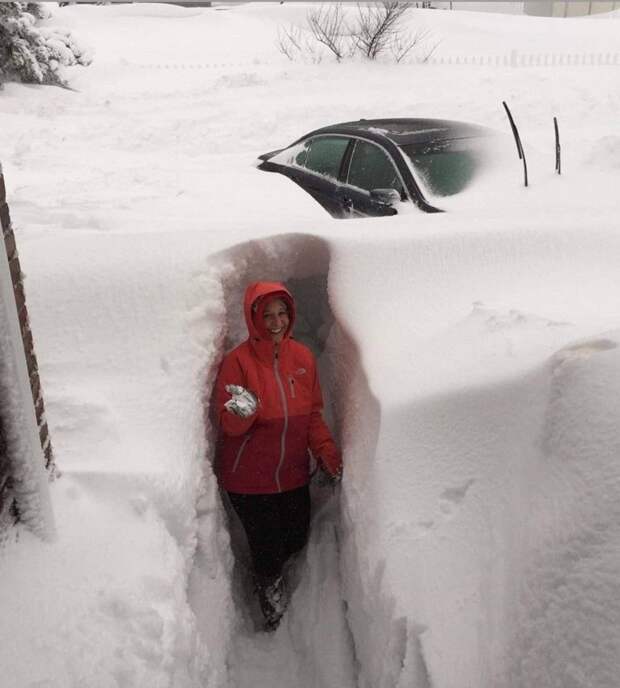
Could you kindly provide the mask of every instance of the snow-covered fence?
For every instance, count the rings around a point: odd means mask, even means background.
[[[10,525],[18,519],[30,526],[32,530],[45,537],[51,536],[53,529],[47,477],[54,474],[54,461],[45,414],[37,363],[29,321],[19,259],[8,207],[3,172],[0,164],[0,225],[4,241],[4,251],[0,249],[0,297],[1,307],[0,330],[0,542]]]
[[[452,53],[418,57],[413,55],[401,61],[401,65],[449,65],[456,66],[463,65],[489,68],[504,67],[517,68],[526,67],[620,67],[620,52],[522,52],[514,49],[509,52],[492,54],[460,54]],[[134,69],[154,70],[203,71],[226,74],[238,70],[247,70],[258,71],[283,65],[283,58],[276,59],[257,59],[241,61],[195,62],[137,62],[121,60],[122,67]]]
[[[586,67],[620,67],[620,53],[598,53],[588,52],[558,53],[554,52],[534,53],[522,52],[514,49],[507,53],[490,55],[454,54],[432,56],[427,60],[419,60],[428,64],[437,65],[462,65],[484,67],[509,67],[513,68],[526,67],[575,67],[579,66]]]

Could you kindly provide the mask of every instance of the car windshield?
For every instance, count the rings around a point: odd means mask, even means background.
[[[453,140],[433,141],[423,144],[404,144],[400,146],[411,162],[415,171],[423,186],[432,196],[449,196],[459,193],[472,181],[480,167],[483,156],[482,138],[468,138]]]

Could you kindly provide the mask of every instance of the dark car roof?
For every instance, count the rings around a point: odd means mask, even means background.
[[[315,134],[337,133],[348,134],[363,133],[383,135],[397,145],[416,144],[431,141],[448,140],[486,136],[492,133],[489,129],[476,125],[457,121],[437,119],[419,118],[392,118],[390,119],[361,119],[356,121],[339,123],[318,129],[304,136],[303,139]]]

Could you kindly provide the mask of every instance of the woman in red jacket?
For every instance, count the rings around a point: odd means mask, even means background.
[[[287,604],[282,573],[285,562],[304,547],[307,540],[310,518],[310,450],[321,468],[331,480],[339,480],[342,469],[341,456],[322,417],[322,396],[314,357],[308,348],[292,339],[291,334],[295,318],[294,300],[283,284],[275,282],[259,282],[250,285],[245,292],[244,309],[249,338],[225,356],[217,379],[215,400],[220,433],[217,467],[218,477],[243,525],[250,549],[261,607],[269,629],[276,628]]]

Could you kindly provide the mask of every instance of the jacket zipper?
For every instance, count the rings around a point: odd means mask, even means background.
[[[282,492],[280,481],[280,471],[284,462],[286,445],[286,436],[288,425],[288,409],[285,392],[280,375],[279,370],[278,356],[276,352],[274,360],[274,373],[279,388],[284,414],[284,424],[281,436],[280,457],[279,463],[275,475],[276,484],[279,492]]]
[[[288,378],[289,383],[289,387],[291,395],[291,398],[295,399],[295,392],[294,379],[291,375]]]
[[[235,462],[232,469],[232,473],[236,472],[238,466],[244,449],[251,436],[251,432],[245,436],[245,438],[240,446],[236,456]]]

